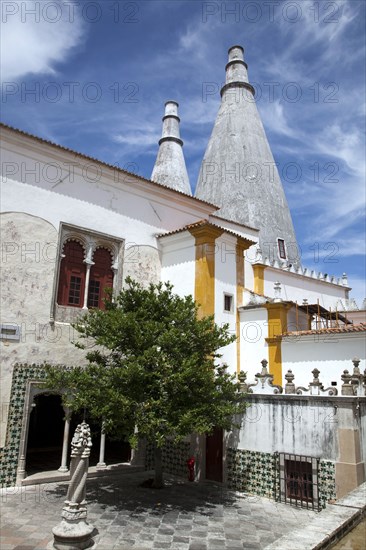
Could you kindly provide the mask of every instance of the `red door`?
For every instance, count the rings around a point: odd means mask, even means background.
[[[206,436],[206,479],[221,482],[223,481],[223,430],[220,428],[215,428],[212,435]]]

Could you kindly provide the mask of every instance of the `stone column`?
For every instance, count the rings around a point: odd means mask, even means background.
[[[105,462],[105,449],[106,435],[104,431],[103,424],[102,426],[101,432],[100,447],[99,460],[96,467],[97,470],[102,470],[106,468],[107,466]]]
[[[61,465],[58,471],[62,472],[66,472],[68,471],[67,462],[68,444],[70,427],[69,409],[65,408],[64,410],[65,414],[65,423],[64,428],[63,443],[62,452]]]
[[[88,301],[89,282],[90,278],[90,272],[91,268],[94,263],[92,260],[92,256],[94,251],[93,244],[94,243],[89,243],[89,244],[86,256],[84,262],[86,265],[86,269],[85,286],[84,290],[83,307],[82,309],[88,309],[87,303]]]
[[[88,301],[88,294],[89,286],[90,274],[91,266],[94,264],[87,261],[85,261],[86,265],[86,269],[85,286],[84,290],[83,307],[84,310],[88,309],[87,303]]]
[[[16,484],[21,484],[22,480],[26,478],[26,463],[27,443],[29,427],[30,415],[32,411],[37,405],[32,401],[33,397],[29,394],[29,399],[31,402],[26,409],[26,414],[23,422],[21,439],[20,444],[21,451],[20,453],[17,471],[16,480]]]
[[[112,266],[112,270],[114,275],[113,278],[113,288],[112,286],[113,292],[113,298],[116,293],[117,293],[118,283],[118,264],[117,259]]]

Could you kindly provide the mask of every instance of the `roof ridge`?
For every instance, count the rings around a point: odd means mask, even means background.
[[[0,128],[8,129],[16,133],[36,140],[66,152],[72,153],[87,160],[94,161],[114,170],[116,170],[125,174],[139,178],[148,183],[173,192],[176,193],[200,203],[219,209],[217,205],[185,193],[184,192],[151,180],[145,177],[122,168],[86,154],[80,152],[46,139],[12,126],[0,121]]]
[[[255,241],[252,240],[224,227],[217,225],[211,222],[207,219],[203,219],[193,222],[182,227],[165,233],[156,234],[156,237],[159,238],[165,237],[180,233],[188,230],[194,227],[197,227],[201,225],[208,225],[212,227],[222,229],[224,233],[238,237],[246,240],[255,244]]]

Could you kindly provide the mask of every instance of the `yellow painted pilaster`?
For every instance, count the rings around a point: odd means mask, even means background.
[[[291,308],[291,304],[280,302],[276,303],[269,303],[265,304],[268,316],[268,338],[265,339],[268,344],[269,350],[269,373],[274,375],[274,384],[282,385],[282,354],[281,350],[282,338],[282,334],[287,331],[287,311]]]
[[[253,289],[256,294],[264,295],[264,271],[266,267],[264,264],[256,264],[252,265],[254,277],[254,289]]]
[[[215,244],[215,240],[224,232],[220,228],[207,225],[195,227],[189,229],[190,233],[194,236],[196,249],[195,260],[195,299],[199,306],[199,315],[202,317],[209,315],[214,315],[215,311],[215,257],[216,253]]]

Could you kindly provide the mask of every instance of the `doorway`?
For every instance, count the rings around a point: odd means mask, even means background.
[[[211,435],[206,436],[206,479],[209,480],[221,482],[223,481],[223,432],[222,428],[215,428]]]
[[[61,396],[52,394],[48,395],[43,394],[35,395],[34,404],[29,420],[28,439],[26,459],[26,467],[28,475],[43,471],[56,470],[59,468],[61,461],[62,447],[64,428],[64,418],[65,414],[62,405]]]

